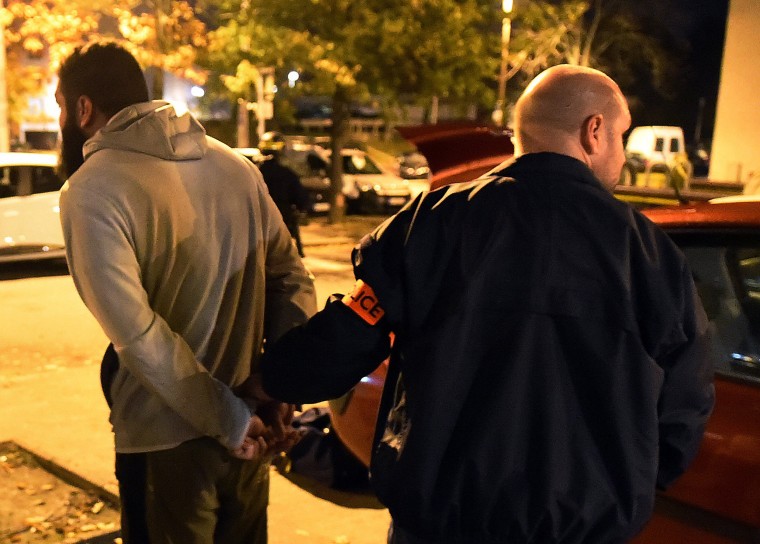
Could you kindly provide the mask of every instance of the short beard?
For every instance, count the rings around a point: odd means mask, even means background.
[[[67,120],[61,131],[62,142],[61,140],[60,167],[66,178],[70,177],[84,164],[83,146],[89,137],[74,123],[73,120]]]

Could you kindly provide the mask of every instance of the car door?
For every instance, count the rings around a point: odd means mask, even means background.
[[[31,172],[26,168],[12,165],[0,166],[0,247],[4,253],[16,245],[23,234],[23,196],[30,194],[31,190]]]
[[[59,216],[59,190],[63,183],[56,173],[54,167],[41,165],[17,164],[0,167],[0,236],[0,258],[20,257],[25,254],[31,258],[42,256],[53,250],[61,250],[64,246]]]
[[[726,232],[684,232],[671,234],[687,256],[714,335],[716,405],[709,421],[699,454],[687,472],[666,492],[658,495],[654,518],[635,542],[639,544],[689,543],[694,544],[759,543],[760,539],[760,234],[743,231]]]
[[[27,243],[31,246],[43,248],[58,249],[63,248],[64,244],[59,214],[59,191],[63,183],[53,167],[35,165],[28,167],[31,186],[30,193],[25,199],[23,224]]]

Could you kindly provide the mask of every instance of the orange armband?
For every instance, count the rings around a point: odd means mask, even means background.
[[[380,305],[372,288],[361,280],[357,280],[353,290],[350,294],[346,294],[341,301],[366,322],[371,325],[375,325],[383,317],[385,312]]]

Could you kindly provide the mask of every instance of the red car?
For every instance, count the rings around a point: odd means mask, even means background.
[[[645,214],[664,229],[683,250],[689,261],[704,306],[716,335],[717,365],[715,369],[716,405],[708,425],[699,454],[690,468],[668,491],[659,495],[653,519],[641,535],[634,541],[638,544],[689,544],[760,543],[760,201],[703,203],[646,210]],[[343,444],[363,462],[368,465],[378,405],[386,372],[387,361],[342,398],[331,402],[333,427]]]

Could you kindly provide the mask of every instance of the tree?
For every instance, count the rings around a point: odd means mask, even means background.
[[[648,79],[661,94],[668,94],[676,66],[671,55],[667,55],[655,29],[645,32],[640,21],[632,11],[624,6],[621,0],[557,0],[553,1],[521,0],[516,4],[514,32],[510,47],[508,79],[518,77],[522,84],[512,87],[516,93],[523,83],[550,66],[563,63],[594,67],[603,70],[616,80],[624,90],[642,79]]]
[[[225,9],[237,14],[214,33],[211,55],[224,51],[238,59],[278,67],[288,63],[298,66],[304,75],[304,89],[314,94],[332,96],[331,154],[338,158],[347,137],[350,103],[376,95],[382,96],[388,105],[398,104],[404,95],[415,95],[421,102],[439,95],[458,103],[488,101],[492,94],[487,82],[495,77],[495,58],[498,36],[491,28],[498,5],[491,0],[312,0],[308,2],[276,2],[269,0],[231,0],[224,3]],[[331,173],[331,220],[339,222],[344,212],[341,161],[333,159]]]
[[[193,7],[186,0],[129,0],[121,2],[123,6],[113,5],[109,14],[117,20],[119,33],[123,38],[126,45],[142,65],[148,67],[151,74],[152,97],[160,99],[163,95],[163,73],[169,72],[199,84],[204,84],[207,74],[196,67],[196,52],[207,45],[205,24],[197,18]]]
[[[80,9],[81,2],[74,0],[70,2],[25,2],[18,0],[9,0],[6,7],[0,9],[0,27],[4,30],[7,64],[5,73],[0,75],[3,84],[7,86],[8,114],[12,133],[16,133],[29,97],[43,95],[46,86],[51,82],[51,70],[55,70],[63,57],[70,51],[71,44],[83,40],[96,30],[98,25],[98,18],[88,10]],[[13,77],[5,78],[6,74],[13,74]]]
[[[225,96],[233,103],[238,102],[249,103],[265,89],[257,89],[256,85],[261,84],[264,78],[260,77],[262,68],[274,69],[280,75],[279,80],[283,81],[282,72],[301,67],[301,60],[307,58],[311,46],[306,38],[269,24],[263,24],[247,0],[219,0],[215,6],[215,10],[219,15],[215,18],[216,28],[208,34],[208,46],[200,62],[210,72],[217,74],[219,78],[211,78],[207,84],[212,94]],[[249,111],[241,108],[239,115],[246,115],[243,125],[248,126]]]
[[[15,75],[7,79],[9,114],[13,123],[18,123],[30,97],[43,94],[45,86],[52,82],[60,62],[77,45],[92,38],[104,36],[117,40],[132,52],[143,66],[160,68],[202,84],[207,74],[195,67],[196,48],[205,45],[205,25],[195,17],[192,6],[186,0],[124,0],[118,4],[107,0],[7,0],[6,7],[0,9],[0,14],[7,50],[7,72]],[[160,70],[154,79],[154,96],[162,97]]]

